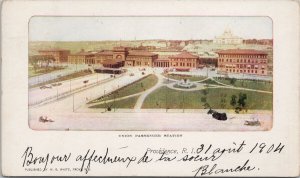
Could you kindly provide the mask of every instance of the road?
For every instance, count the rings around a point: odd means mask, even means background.
[[[132,69],[131,71],[120,77],[104,83],[95,86],[74,94],[50,103],[44,105],[31,107],[29,108],[29,112],[30,118],[37,120],[39,116],[44,115],[51,116],[55,117],[56,114],[65,113],[71,113],[89,101],[90,101],[120,88],[136,81],[148,74],[152,73],[152,71],[145,71],[145,75],[143,75],[136,69]],[[67,81],[64,85],[65,90],[70,89]],[[40,99],[42,99],[43,95],[41,92],[39,95]],[[136,74],[133,76],[128,75],[133,72]],[[55,90],[51,92],[51,94],[55,94]],[[31,95],[28,97],[31,98]]]
[[[61,70],[50,72],[52,73],[48,73],[32,77],[29,78],[28,81],[29,86],[35,85],[40,83],[55,79],[59,77],[59,76],[63,76],[71,74],[76,72],[79,71],[83,70],[88,69],[88,65],[76,65],[68,64],[66,68]]]
[[[68,92],[70,92],[79,88],[81,88],[89,84],[100,82],[106,79],[110,78],[110,74],[95,74],[97,73],[74,79],[64,81],[60,82],[62,84],[59,86],[52,86],[52,88],[39,89],[41,88],[39,87],[33,88],[29,90],[29,105],[33,105],[35,103],[45,100],[45,98],[52,98],[57,96],[57,97],[61,94]],[[89,82],[86,84],[82,82],[87,81]],[[48,85],[46,86],[50,86],[52,85]]]
[[[212,116],[207,114],[207,110],[201,110],[185,111],[188,113],[182,113],[182,110],[174,111],[167,113],[161,110],[143,110],[143,112],[131,113],[132,111],[119,109],[118,112],[101,113],[97,112],[91,113],[66,113],[62,112],[58,114],[48,116],[55,121],[54,122],[48,123],[42,123],[31,117],[30,120],[30,127],[35,130],[91,130],[98,131],[113,130],[118,131],[122,130],[127,131],[264,131],[272,129],[272,115],[271,111],[257,111],[256,114],[244,114],[226,113],[229,119],[226,121],[219,121],[212,118]],[[252,118],[259,119],[261,126],[248,126],[244,125],[246,120],[252,120]]]

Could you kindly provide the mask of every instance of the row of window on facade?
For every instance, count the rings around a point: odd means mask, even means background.
[[[150,66],[150,63],[148,62],[143,62],[143,63],[139,61],[136,61],[136,65],[141,66],[142,64],[146,66]]]
[[[223,57],[227,58],[225,57],[236,58],[267,58],[267,56],[265,55],[227,55],[219,54],[219,57]]]
[[[225,59],[219,59],[219,62],[225,62],[223,61],[228,62],[239,62],[243,63],[241,62],[248,63],[246,62],[251,63],[258,63],[258,60],[253,60],[247,59],[249,60],[245,59],[239,59],[235,60],[233,59],[229,59],[223,60]],[[267,61],[265,60],[260,60],[260,63],[267,63]]]
[[[181,63],[176,62],[175,64],[174,62],[172,66],[176,66],[187,67],[195,67],[195,63],[189,63],[179,62]]]
[[[173,61],[180,61],[185,62],[183,61],[193,62],[197,60],[195,59],[170,59]]]
[[[256,70],[240,70],[230,69],[226,69],[227,72],[242,73],[249,73],[256,74],[259,72]],[[260,72],[263,74],[266,72],[263,70]]]
[[[241,65],[237,64],[236,66],[221,65],[218,67],[232,68],[236,68],[234,67],[239,68],[246,68],[257,69],[260,67],[257,65],[247,65],[239,64]],[[265,69],[265,66],[261,66],[261,69]]]

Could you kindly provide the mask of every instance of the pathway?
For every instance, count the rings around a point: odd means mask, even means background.
[[[135,110],[141,109],[143,103],[145,99],[149,94],[163,85],[163,81],[164,77],[160,74],[155,74],[156,77],[157,75],[158,81],[155,86],[154,86],[151,88],[147,90],[141,95],[140,96],[137,101],[134,107],[134,111]]]
[[[106,103],[117,101],[129,98],[136,96],[138,96],[145,92],[144,90],[143,92],[141,92],[134,94],[121,97],[113,99],[103,101],[99,102],[86,104],[85,107],[89,108],[90,107],[101,104]]]

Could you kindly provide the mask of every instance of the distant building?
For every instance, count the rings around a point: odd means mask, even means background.
[[[183,51],[182,53],[175,55],[169,57],[169,67],[177,69],[186,69],[197,68],[199,65],[199,57],[196,55],[189,53],[191,52]]]
[[[246,49],[229,49],[227,50],[222,50],[217,52],[219,56],[218,57],[218,69],[220,72],[231,73],[243,73],[248,74],[263,75],[267,75],[268,73],[268,62],[267,53],[262,51]]]
[[[213,41],[214,44],[229,45],[238,45],[243,43],[243,39],[237,36],[233,35],[230,29],[226,29],[228,30],[225,30],[223,34],[219,36],[215,37],[215,39]]]
[[[245,39],[247,40],[243,40],[244,45],[245,44],[260,45],[264,45],[273,46],[273,39]]]
[[[40,55],[51,56],[55,59],[55,63],[63,63],[68,62],[68,57],[70,53],[70,50],[58,49],[48,49],[46,50],[40,50],[38,51]]]

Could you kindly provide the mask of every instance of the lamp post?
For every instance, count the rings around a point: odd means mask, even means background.
[[[70,87],[70,90],[69,92],[71,93],[71,78],[69,81],[70,85],[69,89]]]
[[[73,112],[75,111],[74,106],[75,105],[74,102],[74,93],[72,99],[73,97],[73,108],[72,106]]]
[[[57,101],[58,99],[58,86],[56,86],[57,90]]]
[[[208,65],[206,65],[207,71],[207,79],[208,77]]]
[[[97,84],[99,82],[98,79],[99,78],[98,75],[99,73],[97,71]]]

